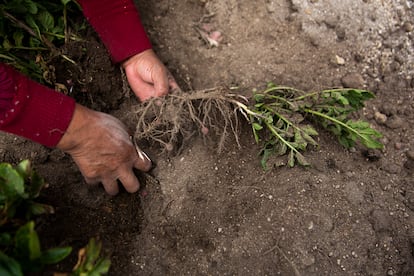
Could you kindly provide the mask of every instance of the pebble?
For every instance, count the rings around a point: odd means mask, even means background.
[[[277,7],[275,1],[268,1],[266,5],[266,8],[269,13],[273,13],[277,11]]]
[[[398,129],[402,127],[404,123],[404,121],[399,116],[395,115],[393,115],[387,119],[386,126],[392,129]]]
[[[397,114],[397,106],[393,103],[384,103],[380,108],[380,112],[388,116],[394,115]]]
[[[414,150],[409,150],[411,151],[407,151],[406,154],[407,158],[410,160],[414,161]]]
[[[379,124],[385,124],[387,120],[388,119],[386,115],[377,111],[376,111],[374,115],[374,117],[375,121]]]
[[[383,166],[383,170],[391,174],[399,174],[401,171],[401,167],[396,164],[388,164]]]
[[[390,231],[393,223],[392,217],[391,219],[390,215],[387,212],[379,210],[374,210],[371,214],[370,221],[374,230],[377,232]]]
[[[345,59],[337,55],[335,57],[335,61],[337,65],[345,65]]]
[[[408,159],[410,160],[407,160],[404,164],[404,168],[406,168],[409,172],[413,173],[414,171],[414,160]]]
[[[363,87],[365,82],[363,77],[361,74],[357,73],[348,73],[348,74],[344,76],[341,80],[343,86],[347,88],[361,88]]]
[[[351,204],[359,206],[364,200],[364,191],[360,189],[358,183],[353,181],[346,183],[344,190],[346,194],[348,200]]]
[[[394,146],[396,150],[401,150],[402,148],[402,143],[398,142],[397,143],[396,142]]]
[[[413,31],[414,27],[413,24],[409,23],[411,22],[406,22],[403,24],[403,28],[406,32],[410,32]]]

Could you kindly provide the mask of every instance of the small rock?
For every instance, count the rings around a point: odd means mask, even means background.
[[[381,113],[385,114],[385,115],[389,116],[397,114],[397,106],[395,104],[387,102],[387,103],[382,104],[379,109]]]
[[[365,82],[364,79],[361,74],[357,73],[350,73],[346,75],[341,79],[341,81],[343,86],[347,88],[361,88],[363,87]]]
[[[338,65],[345,65],[345,59],[337,55],[335,55],[335,63]]]
[[[340,41],[342,41],[346,39],[346,30],[343,28],[338,28],[336,31],[337,39]]]
[[[392,129],[398,129],[402,127],[404,123],[404,122],[399,116],[395,115],[393,115],[387,119],[386,126]]]
[[[394,276],[395,274],[395,272],[393,268],[389,268],[391,269],[388,269],[387,274],[387,276]]]
[[[277,7],[275,1],[267,1],[266,7],[268,12],[271,13],[273,13],[277,11]]]
[[[387,116],[384,114],[377,111],[376,113],[375,111],[374,117],[375,121],[379,124],[385,124],[387,120]]]
[[[329,28],[335,29],[338,24],[339,24],[340,20],[339,16],[327,16],[324,20],[325,25]]]
[[[394,163],[390,164],[386,164],[382,167],[384,171],[385,171],[391,174],[399,174],[401,171],[401,167],[396,164],[392,164]]]
[[[352,181],[345,184],[344,190],[346,194],[348,201],[354,205],[360,205],[364,200],[364,191],[361,190],[357,182]]]
[[[398,142],[396,144],[395,142],[394,148],[397,150],[401,150],[402,148],[402,143]]]
[[[371,212],[370,221],[374,230],[377,232],[386,232],[390,230],[391,230],[393,221],[388,212],[379,210],[375,210]]]
[[[414,160],[407,160],[404,164],[404,168],[406,168],[409,172],[413,173],[414,171]]]
[[[406,32],[410,32],[413,31],[414,27],[413,24],[409,23],[411,22],[406,22],[403,24],[403,28]]]
[[[406,154],[407,158],[410,160],[414,161],[414,150],[409,150],[411,151],[407,151]]]

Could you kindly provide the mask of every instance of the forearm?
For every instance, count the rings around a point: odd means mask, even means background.
[[[55,147],[65,132],[72,118],[75,106],[75,101],[71,98],[35,82],[26,77],[10,67],[0,63],[0,130],[18,135],[49,147]]]
[[[79,0],[80,5],[82,6],[83,12],[87,19],[97,32],[110,53],[114,62],[121,62],[134,55],[151,48],[150,42],[141,23],[138,12],[132,0]]]

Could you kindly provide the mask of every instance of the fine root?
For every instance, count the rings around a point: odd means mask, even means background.
[[[154,98],[139,105],[134,107],[133,111],[137,116],[137,125],[135,135],[136,140],[144,140],[154,144],[161,145],[163,149],[169,152],[179,152],[189,139],[200,133],[204,137],[214,137],[217,141],[218,151],[221,151],[225,145],[227,138],[234,137],[236,142],[239,146],[239,120],[237,110],[241,101],[248,101],[242,96],[231,93],[231,90],[226,88],[215,88],[206,90],[194,91],[190,93],[179,92],[170,94],[162,99]]]

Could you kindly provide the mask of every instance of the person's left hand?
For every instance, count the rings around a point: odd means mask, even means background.
[[[150,49],[131,57],[122,63],[124,69],[130,86],[138,98],[142,101],[148,100],[149,98],[156,97],[160,97],[166,95],[168,92],[179,88],[175,80],[167,69],[157,56],[152,49]]]

